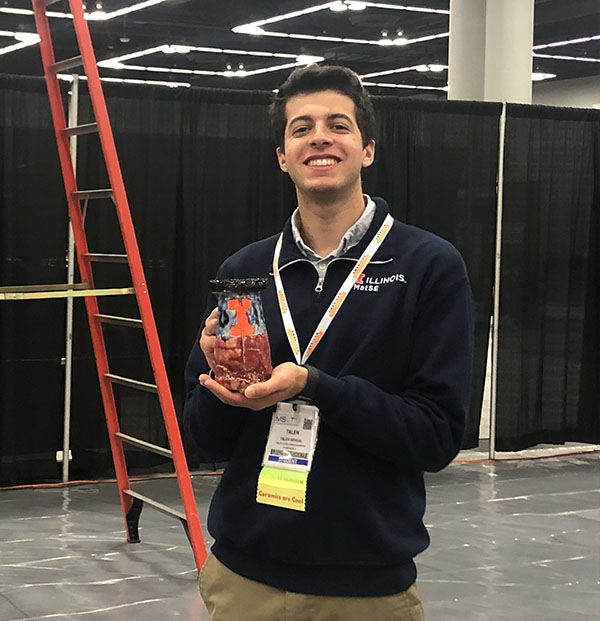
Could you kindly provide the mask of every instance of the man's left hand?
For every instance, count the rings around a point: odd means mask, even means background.
[[[308,376],[308,372],[306,368],[290,362],[285,362],[274,368],[271,377],[267,381],[248,386],[243,393],[234,392],[229,390],[205,374],[200,375],[199,380],[201,384],[209,390],[224,403],[232,406],[248,408],[257,411],[274,405],[296,395],[305,388]]]

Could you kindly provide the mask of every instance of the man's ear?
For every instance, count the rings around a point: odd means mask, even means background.
[[[285,154],[283,150],[279,145],[276,149],[276,152],[278,160],[279,165],[282,171],[288,173],[287,169],[286,160]]]
[[[363,153],[363,157],[362,166],[367,167],[371,165],[374,161],[375,149],[375,142],[372,138],[364,148]]]

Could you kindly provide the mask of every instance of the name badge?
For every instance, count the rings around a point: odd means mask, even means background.
[[[311,468],[317,440],[319,421],[319,411],[314,405],[282,402],[278,404],[276,410],[273,414],[268,438],[263,458],[263,466],[259,477],[256,500],[260,503],[301,511],[306,511],[306,494],[308,475]]]
[[[263,465],[289,469],[309,473],[316,445],[319,420],[319,411],[314,405],[282,402],[278,404],[276,410],[272,416],[270,429],[263,460]]]

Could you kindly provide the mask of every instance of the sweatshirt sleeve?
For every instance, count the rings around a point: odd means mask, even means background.
[[[350,375],[337,378],[320,371],[314,401],[321,411],[322,421],[356,447],[400,466],[431,472],[439,471],[452,461],[460,449],[470,402],[473,349],[473,320],[472,297],[464,263],[456,250],[439,259],[433,271],[436,275],[423,287],[410,339],[410,364],[406,378],[400,378],[398,394],[391,394],[362,378]]]
[[[248,410],[237,408],[224,404],[207,389],[200,385],[198,378],[201,373],[210,373],[210,368],[199,344],[201,334],[206,318],[217,304],[213,295],[209,295],[207,307],[197,336],[186,364],[184,375],[186,391],[186,399],[184,409],[184,425],[186,432],[194,441],[202,458],[208,461],[229,461],[233,453]],[[226,278],[220,269],[216,278]]]

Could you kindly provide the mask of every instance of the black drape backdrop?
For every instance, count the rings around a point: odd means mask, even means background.
[[[209,280],[224,257],[244,244],[277,231],[296,205],[292,183],[278,169],[267,119],[269,94],[199,89],[177,89],[108,85],[105,91],[176,405],[182,407],[182,369],[203,312]],[[498,104],[410,101],[384,97],[375,101],[379,119],[376,164],[365,172],[364,186],[369,194],[385,196],[397,217],[437,233],[453,242],[465,257],[474,290],[477,312],[477,344],[473,407],[465,447],[477,444],[490,312],[495,232]],[[64,282],[64,254],[66,243],[66,208],[43,80],[0,76],[0,143],[2,150],[0,284]],[[57,478],[56,450],[61,450],[62,420],[64,302],[0,302],[0,483],[15,483]],[[110,456],[83,305],[76,300],[72,442],[72,478],[110,475]],[[136,394],[124,388],[116,393],[123,431],[160,443],[165,439],[154,397]],[[148,380],[150,373],[140,335],[107,326],[111,367],[119,373]],[[111,203],[93,202],[86,219],[91,250],[117,253],[121,247]],[[87,135],[79,140],[79,187],[101,187],[106,176],[99,154],[97,137]],[[122,266],[100,265],[95,272],[97,284],[113,286],[128,281]],[[128,460],[134,469],[166,468],[160,458],[130,450]],[[133,314],[132,301],[105,297],[100,304],[104,312]],[[82,85],[80,123],[91,120]],[[189,450],[190,463],[196,466],[194,451]]]
[[[503,220],[497,411],[497,450],[514,450],[542,442],[557,443],[571,441],[600,442],[600,409],[598,397],[599,364],[598,301],[598,229],[600,180],[597,144],[600,136],[600,112],[511,105],[507,109]]]
[[[476,319],[476,340],[472,405],[464,441],[464,447],[477,447],[484,387],[489,328],[493,302],[492,289],[494,265],[494,244],[496,225],[496,180],[498,164],[498,124],[501,108],[499,104],[485,104],[473,102],[432,102],[391,98],[378,98],[376,104],[379,125],[377,163],[365,172],[364,178],[367,191],[388,197],[393,214],[401,220],[431,231],[451,241],[464,257],[471,281],[475,301]]]

